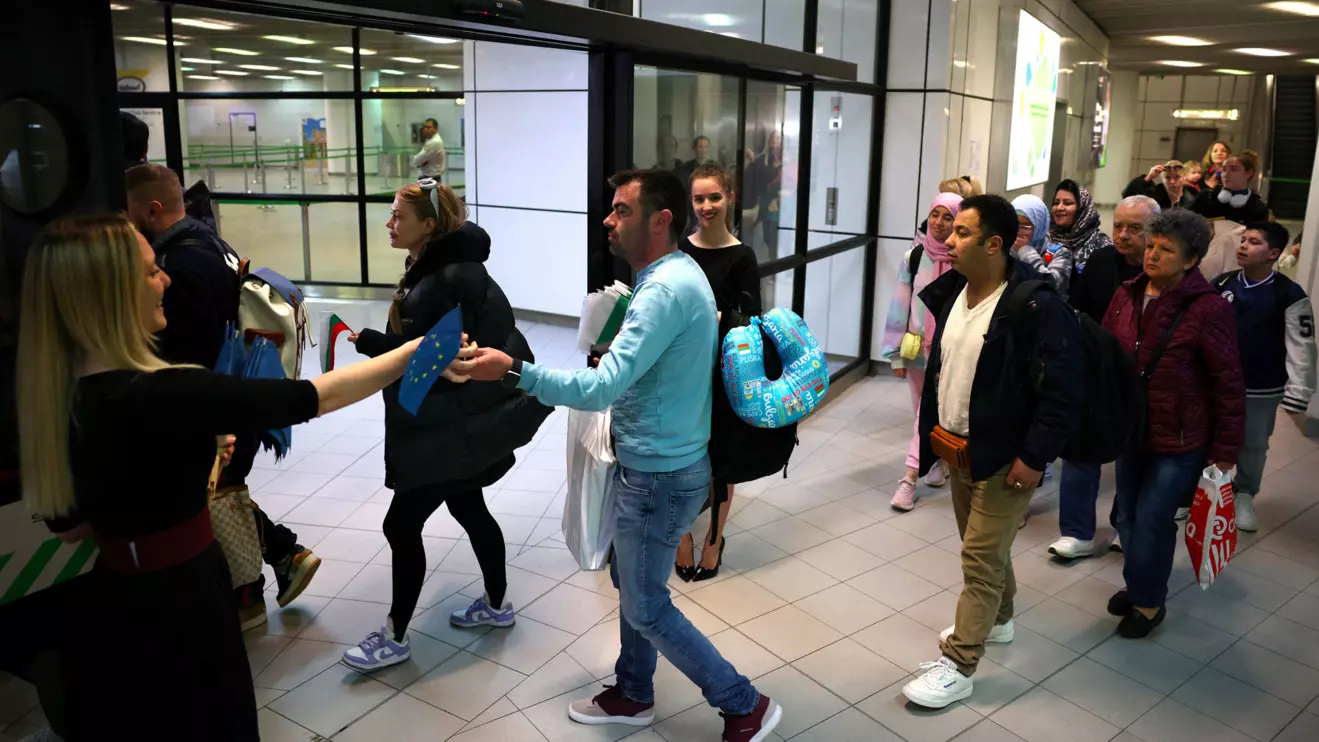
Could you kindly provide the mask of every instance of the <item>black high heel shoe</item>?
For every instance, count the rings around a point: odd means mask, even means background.
[[[690,581],[703,581],[711,579],[717,576],[722,563],[722,557],[726,543],[725,539],[721,536],[719,550],[719,555],[716,567],[712,569],[707,569],[698,565],[695,570],[695,574]]]
[[[685,582],[691,582],[697,571],[697,567],[695,564],[691,565],[684,565],[678,564],[675,560],[674,569],[675,573],[679,578]],[[679,548],[681,549],[681,544]]]

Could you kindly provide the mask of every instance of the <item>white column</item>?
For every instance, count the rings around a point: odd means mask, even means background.
[[[1312,302],[1319,301],[1319,236],[1319,187],[1311,186],[1303,231],[1303,240],[1297,274],[1297,280],[1306,291]],[[1303,423],[1303,432],[1310,437],[1319,437],[1319,394],[1311,402]],[[1319,148],[1317,146],[1311,184],[1319,183]]]

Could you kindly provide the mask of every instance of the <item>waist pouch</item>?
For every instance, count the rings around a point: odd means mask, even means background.
[[[930,434],[930,442],[933,453],[952,467],[963,470],[970,470],[971,466],[969,456],[969,444],[967,438],[951,433],[936,424]]]

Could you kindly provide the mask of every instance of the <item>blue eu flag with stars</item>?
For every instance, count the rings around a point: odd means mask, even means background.
[[[461,346],[462,320],[460,308],[455,308],[442,317],[427,333],[422,343],[413,356],[402,379],[398,400],[401,406],[414,416],[433,385],[450,362],[455,359]]]

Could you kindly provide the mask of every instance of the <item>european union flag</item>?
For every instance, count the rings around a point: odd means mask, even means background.
[[[399,404],[410,413],[415,415],[432,386],[451,361],[455,359],[461,346],[462,320],[460,308],[455,308],[442,317],[428,332],[419,348],[414,354],[403,377],[398,397]]]

